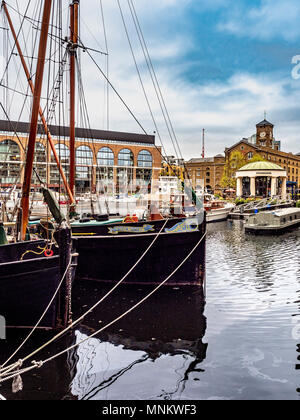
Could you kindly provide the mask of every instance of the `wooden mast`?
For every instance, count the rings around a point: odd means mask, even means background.
[[[34,158],[36,138],[37,132],[41,93],[42,91],[43,80],[45,61],[47,46],[48,34],[51,11],[52,4],[52,0],[44,0],[44,8],[41,29],[38,58],[33,99],[30,129],[27,152],[24,181],[22,191],[22,198],[21,203],[22,213],[21,236],[21,240],[25,241],[27,226],[28,228],[29,210],[29,203],[30,191]]]
[[[75,141],[75,116],[76,94],[76,52],[78,44],[78,28],[79,6],[79,0],[73,0],[70,6],[70,42],[69,46],[70,62],[70,189],[74,197],[75,195],[75,179],[76,175],[75,168],[76,164]],[[75,209],[71,207],[71,213]]]
[[[41,107],[39,107],[39,114],[44,127],[45,132],[57,165],[64,184],[67,193],[70,199],[70,204],[74,203],[74,199],[64,172],[62,166],[61,166],[59,157],[56,151],[55,146],[44,115]],[[32,81],[31,76],[24,58],[23,53],[14,28],[8,9],[5,2],[3,0],[2,5],[5,13],[11,30],[16,47],[18,51],[23,68],[31,90],[32,94],[34,94],[34,85]]]

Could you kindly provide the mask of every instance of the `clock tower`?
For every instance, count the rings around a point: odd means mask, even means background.
[[[263,121],[258,124],[257,123],[256,129],[257,127],[257,131],[256,136],[257,134],[256,142],[257,146],[262,146],[270,148],[274,148],[274,137],[273,133],[274,125],[266,120],[265,118]]]

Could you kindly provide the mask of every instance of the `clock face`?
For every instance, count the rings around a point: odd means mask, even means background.
[[[260,135],[261,138],[265,138],[266,136],[266,132],[261,132]]]

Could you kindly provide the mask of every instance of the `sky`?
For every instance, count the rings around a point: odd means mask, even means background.
[[[282,151],[300,153],[300,70],[296,67],[300,60],[300,1],[294,0],[133,0],[173,126],[184,159],[200,157],[202,150],[202,129],[206,128],[206,157],[224,153],[225,148],[255,133],[255,125],[262,120],[266,111],[268,120],[275,125],[275,138],[282,141]],[[102,0],[109,58],[109,79],[147,133],[152,134],[156,129],[147,105],[125,33],[117,0]],[[100,72],[86,53],[81,53],[82,71],[91,124],[94,128],[107,129],[106,83]],[[142,79],[161,138],[167,154],[175,154],[151,81],[128,8],[128,0],[119,0]],[[106,52],[101,13],[101,0],[81,0],[81,40],[86,46]],[[109,95],[109,129],[117,131],[142,132],[141,128],[111,89]],[[105,71],[107,61],[106,56],[96,53],[92,53],[98,65]]]

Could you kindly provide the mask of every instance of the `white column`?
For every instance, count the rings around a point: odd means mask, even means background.
[[[242,188],[242,178],[238,177],[237,180],[237,197],[242,197],[243,193]]]
[[[287,179],[285,176],[282,180],[282,199],[286,199],[287,195]]]
[[[273,177],[272,176],[271,183],[271,197],[273,197],[277,195],[277,178]]]
[[[254,197],[256,196],[256,179],[255,177],[251,177],[250,180],[250,195]]]

